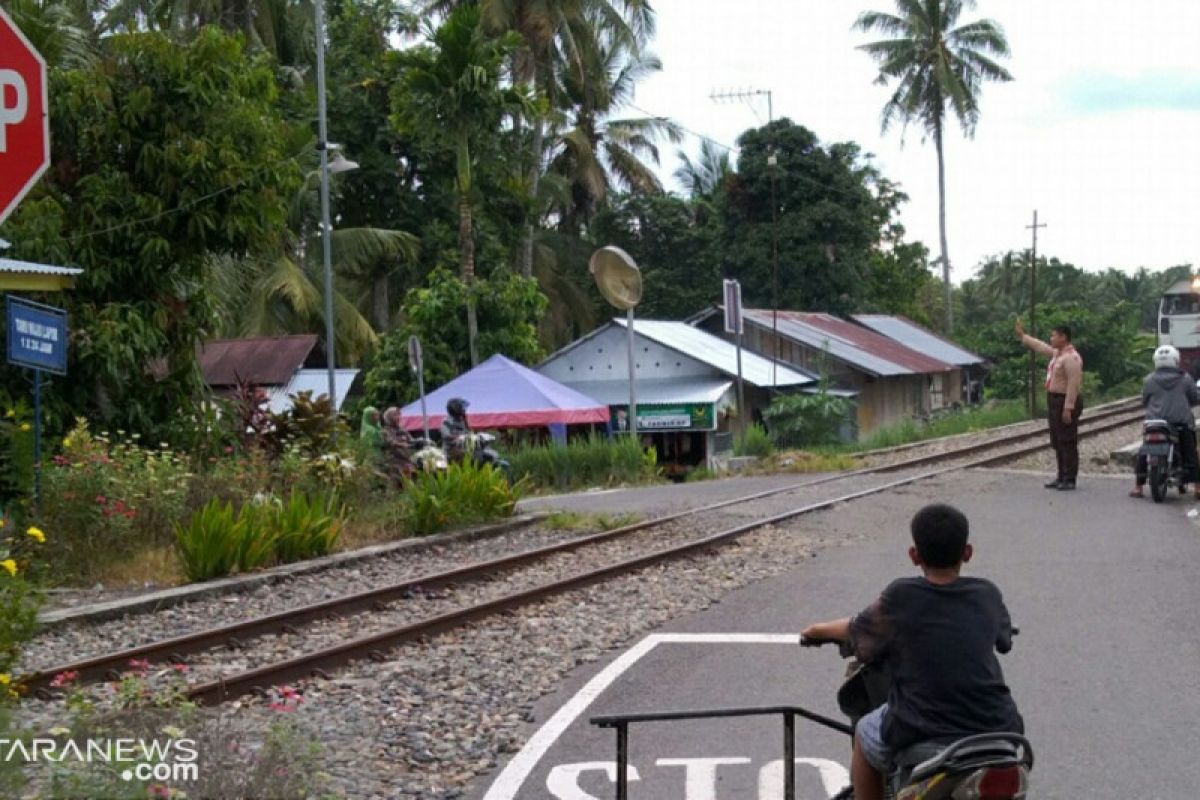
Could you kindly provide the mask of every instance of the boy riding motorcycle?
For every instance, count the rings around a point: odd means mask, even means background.
[[[995,653],[1011,650],[1012,626],[999,589],[986,579],[960,576],[961,567],[973,556],[967,517],[951,506],[936,503],[920,510],[911,521],[913,544],[908,550],[912,563],[920,567],[924,576],[894,580],[870,607],[853,617],[811,625],[802,632],[802,639],[849,641],[860,662],[883,665],[892,677],[887,703],[857,721],[850,772],[855,800],[882,800],[885,780],[901,750],[923,742],[948,742],[975,734],[999,732],[1023,733],[1023,721],[1011,696]]]
[[[1195,498],[1200,499],[1200,460],[1197,455],[1197,443],[1192,406],[1200,404],[1200,393],[1192,377],[1179,368],[1180,355],[1177,349],[1169,344],[1156,348],[1153,357],[1155,371],[1146,377],[1143,387],[1142,399],[1146,420],[1161,419],[1169,423],[1179,432],[1179,446],[1186,482],[1192,484]],[[1147,457],[1139,454],[1135,469],[1135,487],[1129,496],[1144,497],[1143,488],[1147,480]]]

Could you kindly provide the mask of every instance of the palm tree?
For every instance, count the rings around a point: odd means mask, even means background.
[[[320,249],[315,239],[318,223],[315,171],[292,200],[289,212],[289,228],[280,252],[258,254],[245,260],[225,255],[211,260],[208,283],[217,298],[218,334],[232,336],[265,336],[325,330]],[[335,276],[335,334],[338,358],[343,363],[354,363],[378,342],[378,335],[387,331],[389,320],[387,278],[402,265],[417,260],[418,239],[408,232],[373,228],[343,228],[332,232]]]
[[[534,86],[554,109],[559,100],[558,76],[565,64],[573,60],[579,62],[580,39],[590,39],[595,29],[638,50],[654,33],[654,11],[646,0],[426,0],[425,12],[445,12],[464,5],[478,5],[485,30],[494,34],[517,33],[523,46],[513,53],[511,68],[514,83]],[[525,184],[530,198],[537,208],[541,180],[547,159],[546,120],[541,113],[524,114],[526,124],[531,129],[529,166]],[[532,276],[535,217],[531,216],[526,225],[520,260],[522,275]]]
[[[16,0],[6,4],[7,9],[17,26],[52,67],[62,67],[68,69],[85,69],[94,65],[99,55],[99,37],[86,7],[79,3],[49,2],[42,0]]]
[[[674,173],[674,177],[681,183],[693,199],[710,198],[733,171],[728,150],[713,141],[705,139],[701,143],[701,148],[697,159],[694,163],[682,149],[678,153],[681,163]]]
[[[635,86],[644,77],[662,69],[661,61],[653,55],[633,49],[621,39],[604,37],[590,42],[580,53],[581,58],[566,65],[561,80],[564,99],[570,103],[571,110],[556,134],[550,169],[568,180],[571,192],[571,203],[559,209],[560,230],[575,231],[587,223],[614,187],[648,193],[662,192],[661,182],[644,160],[659,164],[659,151],[655,141],[663,136],[674,144],[682,140],[682,131],[676,123],[662,117],[610,117],[632,100]]]
[[[883,86],[896,79],[898,85],[882,111],[882,128],[885,133],[892,122],[898,120],[905,126],[916,121],[934,140],[938,159],[940,256],[945,284],[947,333],[953,328],[950,274],[946,229],[945,171],[943,141],[947,112],[953,112],[967,136],[972,136],[980,116],[979,95],[983,81],[1010,81],[1013,76],[993,59],[1010,54],[1008,44],[1000,26],[992,20],[980,20],[955,27],[964,8],[974,8],[974,0],[895,0],[898,13],[866,12],[857,17],[854,27],[861,32],[877,32],[893,37],[859,46],[879,63],[880,74],[875,82]]]
[[[534,104],[524,87],[504,87],[500,81],[503,62],[520,46],[516,34],[491,39],[480,26],[480,9],[465,5],[453,11],[438,30],[427,30],[428,44],[397,53],[394,58],[402,73],[393,98],[394,120],[399,129],[437,150],[453,153],[455,160],[455,185],[459,215],[460,272],[463,282],[470,287],[475,277],[475,253],[473,211],[475,201],[474,166],[481,143],[495,138],[504,114],[529,114]],[[469,351],[472,365],[478,364],[476,308],[473,300],[468,300],[467,313]]]

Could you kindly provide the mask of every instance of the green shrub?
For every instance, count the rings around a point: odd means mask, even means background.
[[[0,675],[4,676],[0,688],[0,707],[12,699],[12,687],[9,682],[12,670],[19,661],[24,644],[33,637],[37,629],[37,616],[43,597],[30,578],[38,572],[47,549],[46,536],[40,528],[30,527],[19,533],[15,521],[0,512]]]
[[[344,512],[336,507],[332,498],[317,498],[301,492],[293,491],[286,502],[279,506],[266,506],[275,512],[268,515],[268,526],[273,527],[274,549],[277,558],[282,564],[327,555],[334,551],[344,526]]]
[[[770,436],[764,427],[758,423],[754,423],[747,428],[743,436],[737,438],[735,446],[735,455],[742,457],[749,456],[761,458],[767,458],[775,452],[775,448]]]
[[[823,390],[813,394],[800,393],[776,397],[762,415],[770,427],[775,444],[782,447],[812,447],[839,443],[842,425],[847,421],[852,405],[846,398],[839,397]]]
[[[237,564],[239,554],[244,546],[243,541],[244,524],[240,514],[235,514],[232,504],[215,499],[193,514],[187,526],[176,524],[177,550],[188,579],[194,582],[208,580],[228,575]]]
[[[285,503],[274,497],[260,497],[245,504],[235,513],[231,502],[214,499],[193,514],[187,526],[176,524],[177,550],[189,581],[201,581],[229,575],[234,569],[247,572],[277,563],[287,563],[327,555],[335,550],[344,525],[344,515],[330,499],[318,498],[294,490]]]
[[[470,460],[464,460],[441,472],[419,472],[405,483],[401,517],[407,531],[416,535],[428,535],[454,525],[482,522],[513,516],[521,485],[511,486],[506,475],[489,464],[479,465]]]
[[[528,480],[533,487],[563,490],[580,487],[648,482],[658,478],[657,454],[653,447],[644,452],[639,443],[626,436],[611,439],[601,436],[594,436],[583,439],[577,439],[565,445],[542,445],[516,450],[509,458],[514,475]]]
[[[237,569],[241,572],[247,572],[269,566],[276,557],[279,530],[276,520],[280,503],[277,498],[271,497],[243,504],[239,510],[236,529],[233,533],[232,545]]]
[[[38,523],[48,530],[56,530],[58,546],[54,549],[54,570],[57,580],[93,581],[111,565],[129,560],[142,551],[171,545],[176,523],[185,518],[189,509],[189,485],[194,477],[187,460],[163,444],[156,448],[138,446],[136,435],[125,439],[110,439],[106,434],[93,434],[82,418],[64,440],[62,453],[52,458],[43,473],[43,501]]]

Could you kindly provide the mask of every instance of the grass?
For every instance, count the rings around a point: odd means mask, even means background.
[[[1017,400],[1007,400],[984,406],[942,416],[927,423],[909,420],[897,425],[878,429],[864,439],[847,447],[850,452],[859,452],[896,446],[931,439],[968,433],[1021,422],[1029,419],[1025,402]]]
[[[575,532],[580,531],[607,531],[633,524],[641,520],[643,515],[632,513],[621,513],[611,514],[606,512],[594,513],[586,513],[563,511],[558,511],[550,514],[542,523],[545,527],[555,530]]]
[[[99,574],[99,582],[109,587],[142,586],[149,584],[164,587],[180,585],[186,582],[186,576],[174,546],[166,545],[140,551],[134,558],[116,562]]]
[[[513,476],[526,480],[533,491],[566,491],[597,486],[625,485],[656,482],[659,478],[659,470],[654,449],[643,451],[640,445],[627,437],[608,438],[596,436],[574,440],[565,445],[546,445],[523,448],[508,454]]]
[[[795,450],[784,451],[760,462],[752,472],[773,474],[790,473],[801,474],[845,471],[860,466],[854,456],[848,453],[822,449],[813,451]]]

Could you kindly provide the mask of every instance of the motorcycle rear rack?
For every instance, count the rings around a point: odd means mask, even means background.
[[[795,721],[797,717],[809,720],[846,735],[853,736],[853,727],[844,723],[797,706],[771,706],[713,709],[689,711],[673,711],[591,716],[590,723],[601,728],[615,728],[617,736],[616,800],[628,800],[628,737],[629,727],[632,723],[778,715],[783,717],[784,729],[784,800],[795,800]]]

